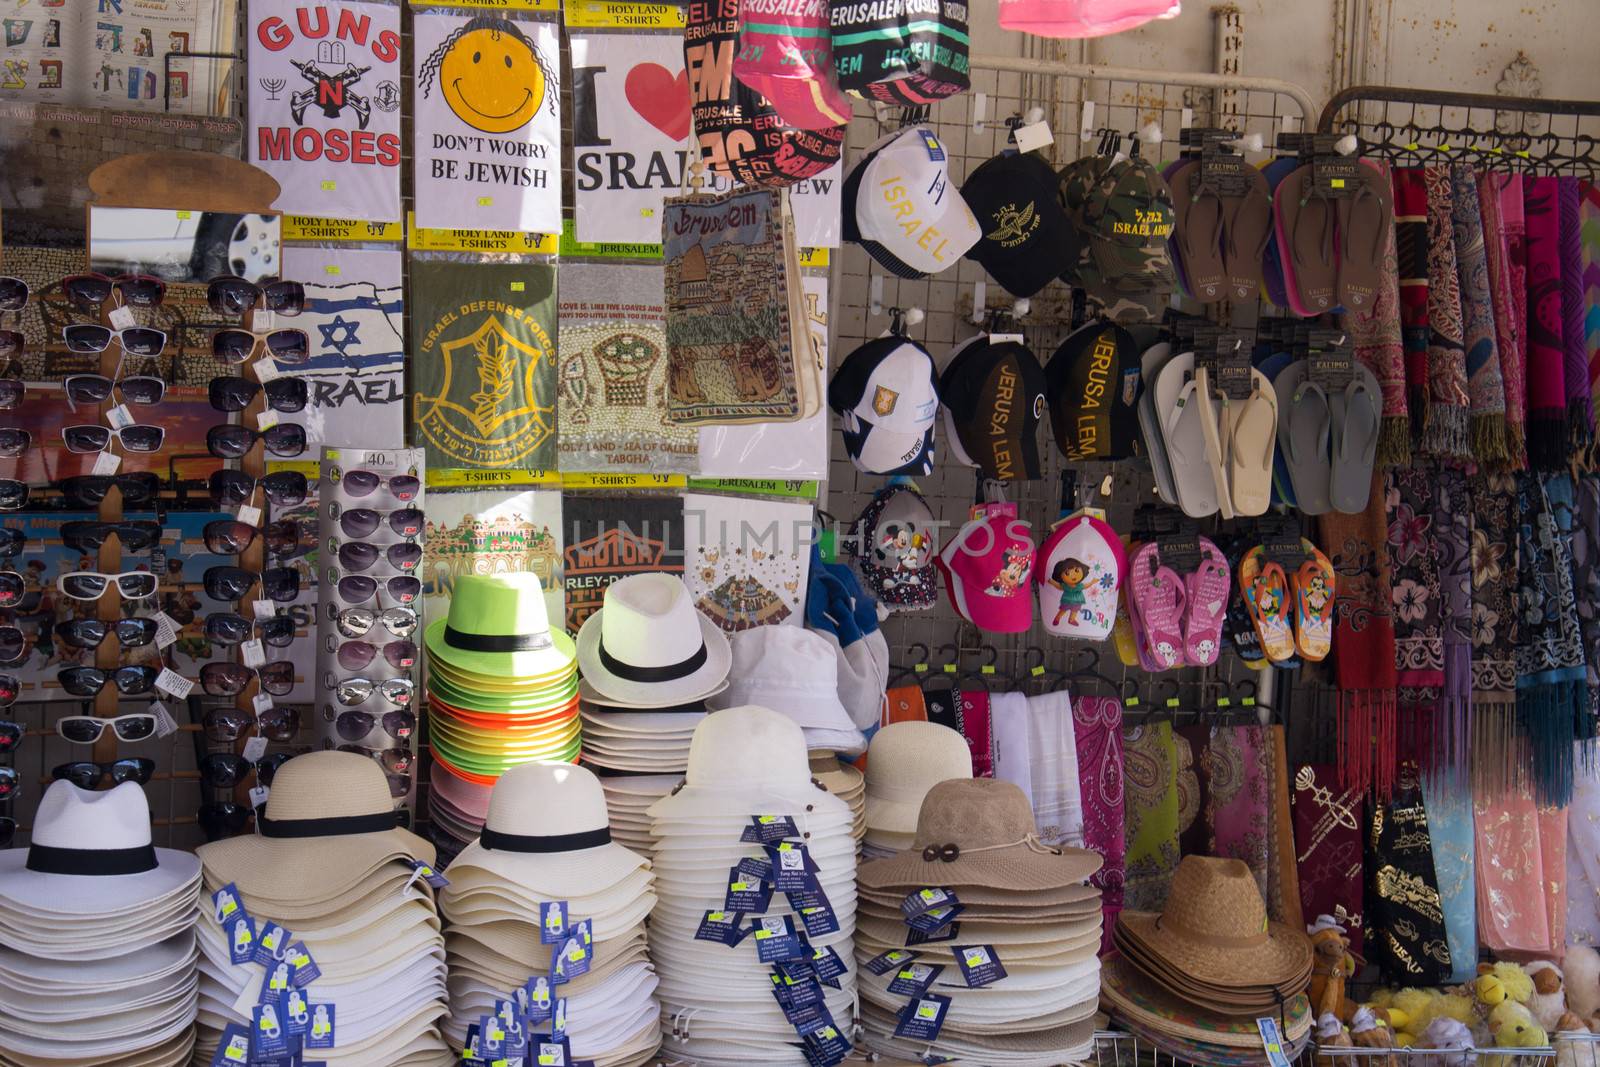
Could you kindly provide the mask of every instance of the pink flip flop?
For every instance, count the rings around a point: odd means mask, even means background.
[[[1199,543],[1203,558],[1196,570],[1184,577],[1187,607],[1183,621],[1185,658],[1189,666],[1208,666],[1216,662],[1220,651],[1220,636],[1231,589],[1231,573],[1225,557],[1209,539],[1201,537]]]
[[[1183,621],[1186,596],[1182,580],[1172,569],[1159,563],[1159,546],[1152,541],[1141,549],[1135,561],[1133,572],[1133,601],[1137,627],[1145,635],[1156,670],[1166,670],[1183,665],[1184,651]]]

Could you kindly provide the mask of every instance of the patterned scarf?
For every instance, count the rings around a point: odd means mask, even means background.
[[[1205,815],[1208,804],[1209,776],[1205,773],[1211,729],[1203,724],[1174,728],[1176,764],[1176,783],[1179,809],[1178,838],[1180,855],[1209,855],[1211,848],[1211,837]]]
[[[1584,324],[1591,397],[1600,389],[1600,310],[1600,253],[1600,187],[1585,182],[1582,187],[1582,199],[1579,206],[1579,222],[1583,287],[1583,305],[1587,309]],[[1596,423],[1600,426],[1600,411],[1596,411]]]
[[[1580,207],[1583,198],[1580,180],[1575,177],[1559,178],[1558,214],[1558,242],[1560,261],[1564,383],[1567,397],[1567,417],[1571,449],[1580,452],[1585,451],[1593,439],[1593,410],[1589,376],[1586,322],[1585,283],[1583,264]]]
[[[1266,900],[1269,918],[1297,929],[1304,927],[1297,870],[1289,780],[1290,770],[1286,750],[1286,731],[1282,725],[1272,725],[1265,728],[1268,759],[1270,767],[1268,861],[1268,890]]]
[[[1403,168],[1393,171],[1397,272],[1401,328],[1408,398],[1407,408],[1413,427],[1423,425],[1429,403],[1428,371],[1429,321],[1429,257],[1428,192],[1422,169]]]
[[[1499,794],[1510,788],[1523,761],[1516,735],[1516,672],[1515,651],[1519,630],[1518,587],[1519,549],[1516,477],[1506,472],[1476,474],[1472,486],[1474,521],[1471,546],[1473,671],[1473,780],[1475,790]]]
[[[1561,263],[1559,241],[1558,179],[1551,177],[1523,178],[1526,227],[1527,357],[1529,419],[1528,446],[1530,462],[1540,470],[1560,470],[1566,466],[1568,434],[1566,419],[1567,396],[1565,387]]]
[[[1593,743],[1580,743],[1574,757],[1575,762],[1584,769],[1577,778],[1568,818],[1567,881],[1568,914],[1567,937],[1574,944],[1600,946],[1600,774],[1597,770]]]
[[[1421,449],[1425,454],[1448,459],[1469,459],[1469,418],[1471,409],[1462,323],[1462,306],[1453,235],[1453,192],[1450,168],[1430,166],[1424,169],[1428,218],[1428,312],[1429,342],[1427,352],[1429,403],[1423,422]]]
[[[1391,982],[1403,985],[1438,985],[1448,980],[1453,969],[1435,868],[1427,815],[1416,766],[1406,763],[1392,799],[1373,808],[1367,836],[1366,866],[1368,897],[1368,956]]]
[[[1179,859],[1178,836],[1178,796],[1176,782],[1176,755],[1173,732],[1170,722],[1124,728],[1125,804],[1125,856],[1124,907],[1132,910],[1159,911],[1164,903]]]
[[[1471,421],[1470,425],[1472,454],[1480,464],[1504,465],[1510,459],[1506,441],[1505,396],[1501,375],[1484,231],[1475,175],[1470,166],[1458,165],[1452,169],[1452,231],[1458,270]]]
[[[1392,469],[1386,476],[1386,500],[1389,524],[1387,542],[1391,580],[1399,713],[1399,753],[1401,759],[1418,759],[1441,731],[1435,715],[1444,688],[1443,596],[1440,582],[1434,473],[1430,466]]]
[[[1440,894],[1452,966],[1448,981],[1457,983],[1469,981],[1475,976],[1478,957],[1474,875],[1474,829],[1471,791],[1465,781],[1424,778],[1423,790],[1438,888]]]
[[[1444,685],[1440,730],[1436,731],[1429,758],[1423,768],[1431,775],[1444,775],[1459,784],[1465,781],[1469,769],[1472,710],[1472,580],[1471,555],[1473,512],[1466,474],[1458,469],[1448,468],[1436,471],[1437,519],[1435,529],[1442,597],[1441,620],[1443,629]]]
[[[1526,468],[1526,428],[1527,412],[1525,359],[1523,349],[1524,322],[1513,294],[1512,267],[1507,224],[1504,216],[1501,192],[1504,185],[1512,181],[1518,184],[1517,202],[1520,209],[1520,177],[1513,179],[1492,173],[1483,173],[1478,180],[1478,194],[1484,231],[1492,307],[1504,394],[1508,461],[1513,470]]]
[[[1084,827],[1084,847],[1103,856],[1104,864],[1089,882],[1102,892],[1103,930],[1102,953],[1109,951],[1115,920],[1123,905],[1126,844],[1124,837],[1124,759],[1121,727],[1122,707],[1118,700],[1099,697],[1080,697],[1073,702],[1074,733],[1080,771],[1080,785]]]
[[[1390,226],[1384,251],[1382,275],[1370,309],[1364,312],[1346,313],[1343,327],[1350,335],[1356,357],[1374,373],[1380,383],[1383,402],[1383,418],[1376,458],[1379,466],[1407,465],[1410,461],[1411,448],[1407,393],[1405,352],[1402,339],[1396,227]],[[1387,164],[1368,161],[1383,173],[1385,181],[1390,180]]]
[[[1353,952],[1362,953],[1364,933],[1363,907],[1364,891],[1362,833],[1364,793],[1336,785],[1337,771],[1332,765],[1304,764],[1295,773],[1292,803],[1293,831],[1302,915],[1312,917],[1328,914],[1346,927]]]
[[[1591,717],[1600,711],[1600,481],[1594,474],[1577,479],[1577,519],[1571,539],[1574,585],[1580,628],[1580,638],[1585,657],[1585,688],[1587,692],[1587,711]]]
[[[1584,685],[1585,663],[1574,596],[1570,543],[1574,497],[1570,475],[1524,475],[1518,477],[1521,635],[1515,649],[1519,732],[1529,746],[1534,795],[1541,804],[1565,805],[1571,797],[1573,777],[1572,754],[1574,741],[1589,735]]]
[[[988,692],[981,690],[965,690],[960,692],[962,733],[967,742],[972,757],[974,777],[990,778],[994,776],[994,765],[991,711]]]
[[[1388,531],[1382,475],[1375,473],[1367,511],[1353,515],[1331,512],[1318,517],[1321,549],[1328,555],[1337,575],[1334,653],[1338,692],[1338,769],[1340,786],[1363,793],[1372,788],[1385,796],[1392,788],[1395,772],[1397,681],[1391,586],[1387,547]]]
[[[1267,745],[1261,725],[1213,727],[1203,770],[1210,784],[1205,816],[1211,837],[1210,855],[1241,860],[1252,870],[1264,901],[1268,895],[1269,799],[1271,776]]]
[[[1540,815],[1531,796],[1517,789],[1498,796],[1474,795],[1475,848],[1478,927],[1484,946],[1497,953],[1513,952],[1542,953],[1549,950],[1551,925],[1548,900],[1542,884],[1549,878],[1559,882],[1564,871],[1544,863]]]

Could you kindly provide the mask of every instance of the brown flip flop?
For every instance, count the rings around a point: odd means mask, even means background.
[[[1337,201],[1339,243],[1338,300],[1348,312],[1370,311],[1382,280],[1388,233],[1394,222],[1391,186],[1375,168],[1362,164],[1363,174],[1353,195]]]
[[[1227,276],[1222,255],[1223,202],[1213,191],[1195,189],[1193,183],[1199,178],[1199,163],[1176,174],[1171,189],[1175,214],[1175,236],[1182,258],[1191,297],[1202,303],[1221,301],[1227,296],[1226,285]]]
[[[1265,175],[1255,170],[1248,193],[1243,196],[1224,199],[1223,257],[1230,299],[1237,301],[1248,301],[1257,297],[1262,283],[1264,252],[1273,234],[1272,192]]]
[[[1292,309],[1303,318],[1333,311],[1335,307],[1338,269],[1335,252],[1336,209],[1332,199],[1314,189],[1312,165],[1307,164],[1288,175],[1278,187],[1274,205],[1276,235],[1283,257],[1286,288]]]

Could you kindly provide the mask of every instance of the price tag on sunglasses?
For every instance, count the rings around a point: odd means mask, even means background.
[[[113,475],[120,469],[121,458],[118,454],[107,451],[103,451],[96,454],[91,470],[93,475]]]
[[[262,640],[258,638],[252,638],[241,643],[240,647],[243,664],[247,667],[254,668],[259,668],[266,664],[266,657]]]
[[[256,425],[258,430],[265,430],[273,428],[279,424],[279,413],[271,408],[266,408],[257,414],[256,419]]]
[[[255,505],[243,504],[239,508],[235,516],[239,522],[252,526],[259,526],[261,521],[262,513],[261,509]]]
[[[277,365],[275,358],[269,354],[258,360],[252,365],[258,382],[265,385],[283,376]]]
[[[251,324],[253,332],[266,333],[272,331],[275,327],[276,312],[263,308],[256,308]]]
[[[120,331],[134,328],[138,325],[137,320],[129,307],[125,306],[118,306],[110,312],[108,319],[110,326],[114,329]]]
[[[268,748],[268,739],[258,734],[247,739],[240,753],[244,760],[251,763],[255,763],[265,756]]]
[[[164,612],[157,612],[152,618],[156,625],[155,644],[158,650],[165,649],[176,642],[178,634],[178,628],[175,622]]]
[[[256,785],[249,790],[249,801],[252,808],[260,809],[267,801],[270,791],[269,787],[262,785]]]
[[[270,599],[258,599],[251,602],[253,613],[256,618],[260,619],[264,619],[272,617],[276,610],[277,604]]]
[[[179,700],[186,699],[194,687],[194,682],[180,675],[168,668],[163,667],[155,682],[155,688]]]
[[[114,429],[123,429],[134,424],[135,419],[125,404],[119,404],[105,411],[105,418],[108,425]]]
[[[252,707],[258,717],[271,710],[274,706],[272,698],[270,694],[263,692],[258,692],[252,699]]]
[[[178,725],[162,702],[153,700],[149,707],[150,713],[156,717],[156,730],[158,738],[165,738],[178,731]],[[179,676],[173,676],[183,682],[191,688],[193,683]],[[156,686],[161,687],[159,675]],[[170,673],[164,668],[162,674]]]

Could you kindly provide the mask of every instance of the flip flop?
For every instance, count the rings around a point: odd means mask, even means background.
[[[1191,166],[1178,173],[1176,182],[1170,186],[1175,214],[1174,243],[1183,259],[1192,298],[1202,303],[1217,302],[1227,297],[1227,272],[1223,262],[1222,244],[1224,208],[1222,199],[1212,190],[1191,188],[1191,182],[1199,173]]]
[[[1118,658],[1125,668],[1142,666],[1133,620],[1132,597],[1132,581],[1124,583],[1111,636]],[[1132,559],[1142,546],[1124,536],[1123,543],[1125,558]]]
[[[1272,475],[1274,501],[1295,508],[1296,503],[1286,461],[1281,448],[1275,448]],[[1290,352],[1273,353],[1256,366],[1273,384],[1275,396],[1282,395],[1283,386],[1279,379],[1282,371],[1294,362],[1294,357]]]
[[[1302,545],[1308,557],[1295,572],[1294,579],[1296,645],[1301,656],[1308,661],[1322,661],[1331,649],[1336,584],[1335,573],[1329,559],[1308,540],[1302,538]]]
[[[1189,516],[1199,518],[1214,514],[1218,509],[1215,484],[1206,457],[1206,445],[1201,406],[1196,400],[1196,383],[1190,375],[1193,370],[1193,352],[1186,352],[1173,357],[1160,372],[1157,379],[1156,410],[1161,420],[1162,434],[1173,479],[1178,506]]]
[[[1271,503],[1278,414],[1278,401],[1273,385],[1259,369],[1252,369],[1253,392],[1244,401],[1229,404],[1234,410],[1228,463],[1233,509],[1236,515],[1251,516],[1263,514]]]
[[[1353,195],[1336,201],[1339,233],[1339,258],[1337,289],[1339,302],[1349,312],[1367,311],[1373,306],[1383,277],[1386,246],[1390,229],[1394,222],[1392,186],[1377,169],[1363,162],[1362,169],[1365,173]]]
[[[1290,621],[1288,580],[1280,564],[1267,560],[1262,545],[1248,552],[1241,562],[1239,573],[1240,588],[1264,653],[1271,662],[1285,661],[1296,653],[1296,647]]]
[[[1226,559],[1214,543],[1200,536],[1199,543],[1203,558],[1197,570],[1184,576],[1187,606],[1184,618],[1185,659],[1189,666],[1208,666],[1216,662],[1220,649],[1222,627],[1231,589],[1231,573]]]
[[[1279,401],[1278,443],[1286,462],[1299,509],[1306,515],[1320,515],[1332,510],[1330,441],[1332,420],[1330,400],[1324,391],[1308,378],[1308,362],[1300,360],[1286,368],[1279,376],[1277,390]]]
[[[1177,495],[1155,404],[1155,391],[1158,372],[1173,357],[1172,346],[1169,342],[1159,342],[1146,349],[1141,358],[1143,386],[1137,406],[1139,420],[1158,495],[1168,505],[1177,506]]]
[[[1243,196],[1224,199],[1223,258],[1227,279],[1227,296],[1234,301],[1247,301],[1255,299],[1263,282],[1264,252],[1273,235],[1274,221],[1272,195],[1266,176],[1259,171],[1253,171],[1251,189]]]
[[[1169,257],[1172,262],[1176,279],[1183,293],[1192,295],[1193,291],[1182,256],[1182,251],[1177,240],[1173,239],[1168,243]],[[1198,161],[1191,158],[1179,158],[1168,164],[1162,171],[1162,176],[1169,189],[1172,189],[1180,173],[1192,166],[1198,165]]]
[[[1133,563],[1133,611],[1136,618],[1136,632],[1143,632],[1155,670],[1165,670],[1183,666],[1185,641],[1183,630],[1186,597],[1182,580],[1171,568],[1161,564],[1158,544],[1152,541],[1141,548]]]
[[[1287,295],[1292,309],[1304,318],[1336,310],[1337,264],[1335,259],[1336,209],[1330,198],[1313,190],[1312,166],[1306,164],[1283,180],[1274,199],[1275,233],[1282,255]]]
[[[1374,374],[1362,364],[1356,364],[1354,376],[1343,392],[1330,397],[1331,456],[1330,501],[1332,510],[1351,514],[1365,511],[1369,502],[1372,474],[1383,412],[1381,388]]]
[[[1196,370],[1195,402],[1199,403],[1205,447],[1205,458],[1214,485],[1219,512],[1224,519],[1234,518],[1231,489],[1228,479],[1229,458],[1231,454],[1233,416],[1229,397],[1216,388],[1207,369],[1202,367]]]
[[[1284,276],[1280,246],[1275,239],[1269,241],[1263,255],[1263,286],[1269,302],[1279,308],[1291,308]],[[1295,157],[1276,158],[1265,165],[1261,171],[1274,195],[1285,177],[1297,170],[1300,165]]]

